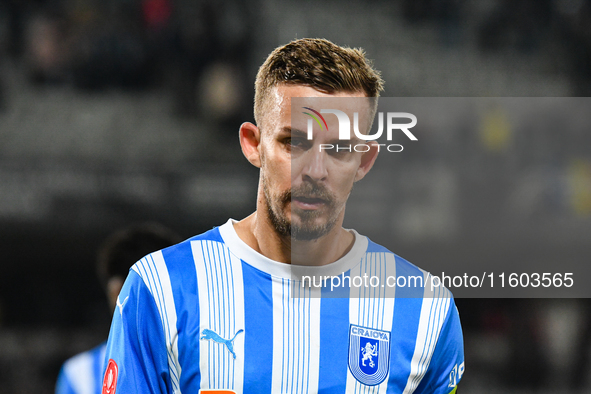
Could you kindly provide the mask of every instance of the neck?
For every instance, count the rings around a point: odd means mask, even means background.
[[[342,228],[342,217],[337,223],[333,229],[323,237],[310,241],[298,241],[279,235],[275,230],[264,209],[258,204],[257,211],[234,225],[238,236],[248,245],[259,253],[275,261],[298,265],[317,266],[329,264],[341,258],[352,248],[355,238],[353,234]]]

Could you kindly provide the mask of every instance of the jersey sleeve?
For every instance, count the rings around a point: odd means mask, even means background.
[[[415,393],[444,394],[455,393],[456,388],[462,377],[464,372],[464,357],[463,336],[458,311],[454,301],[451,298],[451,304],[443,326],[433,355],[428,370],[417,389]]]
[[[150,292],[138,274],[131,270],[118,298],[111,326],[103,369],[104,377],[102,382],[103,392],[113,392],[110,388],[116,388],[116,393],[172,393],[171,387],[164,334],[158,309]]]

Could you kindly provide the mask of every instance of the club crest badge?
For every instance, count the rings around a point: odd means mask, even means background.
[[[388,374],[390,358],[390,332],[372,329],[365,327],[354,325],[350,325],[349,340],[349,368],[353,376],[364,385],[373,386],[377,385],[384,381]]]

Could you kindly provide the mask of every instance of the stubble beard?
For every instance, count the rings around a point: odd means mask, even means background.
[[[321,186],[311,183],[305,183],[293,191],[293,195],[297,197],[312,196],[323,199],[326,203],[326,208],[329,213],[329,217],[327,221],[323,223],[319,223],[315,220],[320,217],[323,213],[316,210],[297,210],[301,223],[294,225],[290,219],[286,216],[286,208],[292,199],[292,187],[277,196],[271,195],[266,178],[263,177],[263,190],[266,201],[268,216],[274,229],[278,235],[297,241],[309,241],[317,239],[329,233],[335,226],[341,209],[337,209],[335,197]]]

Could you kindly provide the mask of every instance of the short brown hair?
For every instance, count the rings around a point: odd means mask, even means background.
[[[369,97],[379,97],[379,93],[383,90],[383,83],[379,71],[375,70],[362,49],[343,47],[337,45],[325,39],[302,38],[291,42],[274,50],[268,57],[258,71],[255,84],[255,97],[254,112],[255,120],[258,125],[264,112],[264,105],[269,91],[275,86],[281,84],[292,84],[309,86],[324,93],[345,92],[364,92]]]

